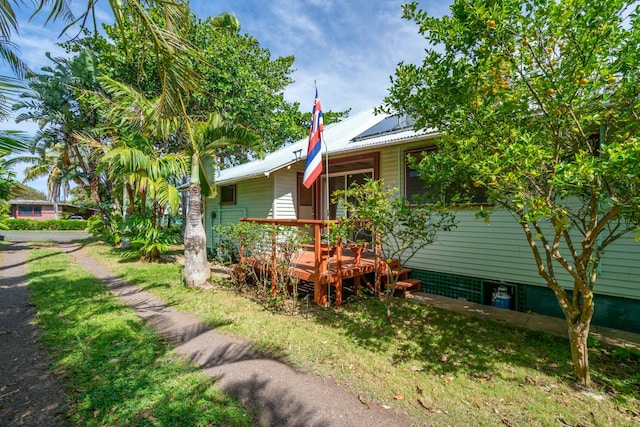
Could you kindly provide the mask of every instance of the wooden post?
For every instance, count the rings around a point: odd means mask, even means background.
[[[271,289],[273,297],[277,296],[278,291],[277,286],[277,247],[276,243],[277,235],[277,229],[278,228],[274,227],[272,235],[272,247],[271,270],[270,274],[271,278]]]
[[[376,252],[378,255],[376,258],[375,263],[376,273],[375,292],[378,297],[381,295],[381,286],[382,282],[381,278],[383,271],[383,265],[386,265],[386,260],[382,260],[382,250],[381,239],[378,233],[375,238],[376,240]]]
[[[338,240],[336,247],[336,262],[335,285],[336,287],[335,304],[338,308],[341,306],[342,298],[342,252],[343,248],[341,240]]]
[[[321,250],[321,224],[316,223],[314,226],[314,302],[319,305],[324,306],[327,302],[327,294],[326,289],[321,280],[326,272],[326,263],[322,263],[323,254]]]

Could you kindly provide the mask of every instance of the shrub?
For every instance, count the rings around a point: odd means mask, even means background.
[[[3,222],[8,228],[10,230],[15,230],[19,231],[26,230],[62,230],[69,231],[86,229],[87,225],[87,220],[44,220],[22,219],[7,219]]]
[[[243,222],[236,224],[214,226],[214,230],[219,239],[216,255],[217,261],[227,265],[232,264],[231,279],[236,291],[248,292],[264,304],[274,309],[286,312],[296,312],[298,303],[298,279],[294,273],[294,266],[301,253],[302,245],[310,241],[309,230],[294,227]],[[243,256],[252,261],[247,264],[236,264],[239,260],[241,242],[243,249]],[[265,266],[271,266],[274,260],[277,268],[273,271]],[[275,277],[275,283],[271,282]]]

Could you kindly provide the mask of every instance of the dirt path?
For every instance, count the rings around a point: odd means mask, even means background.
[[[362,404],[357,397],[338,386],[330,379],[322,379],[312,374],[297,371],[284,363],[271,359],[251,350],[248,343],[216,332],[189,313],[177,311],[152,295],[128,284],[104,266],[88,256],[78,243],[61,243],[60,247],[110,288],[112,292],[132,307],[139,315],[176,345],[176,351],[202,368],[203,372],[217,379],[220,389],[256,409],[258,416],[256,424],[262,426],[406,426],[411,424],[409,420],[379,406]],[[65,425],[64,418],[65,409],[62,388],[50,371],[50,364],[38,343],[38,331],[32,324],[33,312],[26,284],[26,244],[14,243],[3,252],[3,265],[0,287],[0,426],[52,426]]]
[[[29,293],[27,289],[26,266],[26,252],[28,248],[25,243],[14,243],[0,253],[2,264],[0,268],[0,426],[63,426],[65,410],[64,397],[62,386],[50,371],[50,362],[38,341],[39,336],[38,329],[32,324],[34,315]]]

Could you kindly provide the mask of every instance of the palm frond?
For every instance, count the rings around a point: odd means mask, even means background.
[[[45,20],[45,24],[51,22],[60,21],[70,24],[61,31],[61,35],[65,33],[67,29],[77,21],[69,7],[71,0],[40,0],[35,3],[35,9],[31,17],[34,17],[44,10],[49,10]],[[88,0],[88,2],[92,8],[96,0]]]
[[[162,205],[168,205],[173,212],[177,212],[179,206],[180,200],[179,192],[176,187],[170,184],[165,179],[160,179],[155,181],[150,181],[148,187],[149,196],[155,199]]]
[[[0,2],[0,35],[2,39],[9,40],[13,31],[17,31],[18,27],[18,22],[15,13],[12,6],[9,1],[5,0]]]
[[[29,148],[29,144],[30,140],[28,135],[21,131],[7,130],[0,130],[0,150],[13,153],[26,152]]]
[[[0,57],[4,63],[8,65],[17,77],[21,78],[25,78],[30,71],[31,71],[27,64],[19,57],[17,51],[19,50],[18,46],[14,43],[8,40],[4,40],[0,39]]]
[[[216,162],[214,156],[208,153],[200,154],[198,172],[200,183],[201,193],[203,197],[215,197],[216,193],[215,180],[215,172]]]

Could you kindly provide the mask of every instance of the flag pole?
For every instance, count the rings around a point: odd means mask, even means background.
[[[325,140],[323,130],[320,133],[321,146],[324,143],[325,153],[325,178],[326,186],[325,209],[324,218],[327,222],[327,231],[330,232],[330,225],[328,222],[330,219],[330,209],[329,178],[329,164],[328,145]],[[328,237],[327,242],[327,298],[326,307],[330,306],[331,282],[330,262],[331,255],[330,240]],[[317,94],[317,81],[314,79],[314,85]]]
[[[330,224],[328,222],[330,219],[330,210],[329,179],[329,162],[328,145],[325,140],[322,131],[320,134],[321,143],[323,143],[325,148],[325,167],[326,195],[325,204],[326,202],[325,211],[325,218],[327,221],[327,230],[329,231]],[[330,244],[330,239],[327,239],[327,248],[328,252],[327,263],[327,301],[326,306],[329,306],[331,290],[331,286],[330,279],[331,281],[330,264],[331,253]]]

